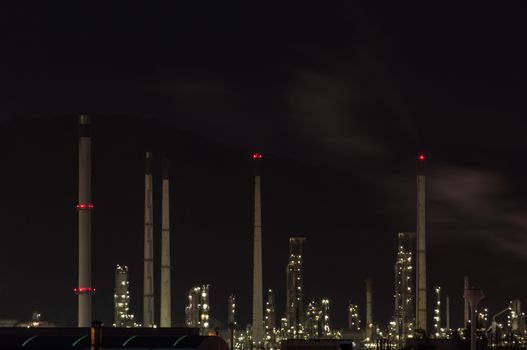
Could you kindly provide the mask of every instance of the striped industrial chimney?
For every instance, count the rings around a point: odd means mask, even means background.
[[[252,342],[258,346],[263,340],[264,333],[263,326],[263,300],[262,291],[263,287],[262,278],[262,234],[261,211],[261,187],[260,164],[263,155],[259,153],[254,153],[252,156],[255,169],[255,183],[254,206],[254,244],[253,267],[253,307],[252,330]]]
[[[89,115],[80,115],[79,120],[79,200],[77,206],[78,211],[79,237],[79,262],[78,285],[74,290],[78,296],[78,327],[91,327],[92,312],[91,301],[92,293],[96,290],[92,288],[91,271],[91,209],[93,209],[93,205],[91,201],[91,134],[90,130],[91,122]]]
[[[427,298],[426,275],[426,219],[425,196],[426,191],[424,169],[424,165],[426,158],[424,154],[418,155],[417,164],[418,171],[417,176],[417,265],[416,278],[417,282],[416,291],[416,329],[427,331]]]
[[[164,158],[162,165],[162,231],[161,254],[161,277],[160,326],[163,327],[171,327],[171,274],[170,253],[170,231],[169,208],[169,163],[167,158]]]
[[[152,153],[146,151],[145,160],[145,195],[144,232],[144,274],[143,297],[143,327],[154,327],[154,290],[153,275],[154,271],[153,266],[153,213],[152,190]]]

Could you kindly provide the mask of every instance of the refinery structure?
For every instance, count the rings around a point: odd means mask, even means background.
[[[414,277],[413,279],[414,270],[413,266],[414,262],[414,252],[415,233],[398,233],[398,241],[396,262],[394,266],[395,283],[394,290],[394,323],[395,335],[398,343],[401,345],[408,336],[413,337],[415,320],[414,305],[415,300],[414,295]]]
[[[134,315],[130,311],[130,295],[129,290],[128,267],[126,266],[117,265],[115,271],[114,305],[114,320],[113,327],[121,327],[128,328],[141,326],[136,321]]]
[[[304,310],[303,297],[302,258],[303,250],[302,248],[305,241],[305,237],[293,237],[289,239],[290,254],[289,257],[289,262],[287,266],[287,291],[286,298],[287,320],[289,328],[289,337],[294,339],[303,336],[304,332]]]
[[[367,278],[362,289],[363,300],[350,300],[347,305],[332,305],[330,298],[310,295],[306,297],[304,286],[304,261],[316,258],[304,255],[305,237],[289,236],[289,257],[283,261],[285,267],[285,300],[278,300],[274,289],[267,289],[264,303],[264,268],[262,240],[264,231],[262,224],[262,168],[263,156],[260,152],[251,155],[254,168],[253,225],[247,229],[248,236],[252,230],[253,247],[252,264],[252,283],[246,282],[251,289],[252,310],[243,310],[252,316],[252,323],[243,327],[239,326],[235,290],[225,300],[227,305],[218,305],[213,309],[210,303],[211,286],[203,281],[189,288],[185,296],[184,327],[194,328],[202,335],[217,335],[223,337],[231,349],[277,349],[286,341],[349,339],[356,348],[417,348],[426,343],[464,342],[474,350],[484,347],[525,347],[525,319],[520,300],[514,299],[497,312],[491,314],[486,307],[478,307],[485,294],[470,284],[467,276],[459,286],[459,290],[451,292],[464,296],[463,328],[451,328],[451,315],[450,298],[440,286],[427,286],[427,259],[426,242],[427,227],[425,154],[417,155],[416,192],[416,221],[415,232],[400,232],[395,235],[397,246],[394,250],[393,281],[393,316],[385,326],[374,319],[375,284],[372,278]],[[159,235],[154,232],[154,158],[151,152],[145,152],[143,284],[142,307],[142,322],[138,322],[130,309],[128,266],[118,264],[115,269],[114,306],[114,328],[134,328],[175,327],[172,312],[171,250],[170,207],[168,159],[162,160],[161,222]],[[96,289],[92,287],[91,264],[91,212],[93,205],[91,198],[91,119],[87,114],[79,117],[78,231],[79,239],[78,262],[78,286],[74,288],[78,301],[78,327],[88,327],[93,320],[91,298]],[[343,328],[332,323],[332,315],[335,311],[347,314],[347,324]],[[160,256],[155,256],[154,239],[160,237]],[[160,267],[157,288],[154,279],[155,265]],[[36,320],[22,324],[38,327],[40,316]],[[278,314],[277,305],[284,306],[283,314]],[[216,320],[225,319],[225,324]]]

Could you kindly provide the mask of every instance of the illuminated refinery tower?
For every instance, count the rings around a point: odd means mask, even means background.
[[[144,273],[143,296],[143,327],[154,327],[154,285],[153,280],[154,276],[153,261],[153,211],[152,188],[152,153],[146,151],[145,160],[145,189],[144,238]]]
[[[322,299],[321,302],[321,322],[322,334],[327,337],[331,335],[330,321],[329,312],[329,300],[327,299]]]
[[[129,313],[129,305],[130,299],[129,290],[128,271],[128,267],[126,266],[117,265],[115,272],[114,304],[114,327],[134,327],[135,325],[134,315]]]
[[[78,287],[73,290],[78,296],[78,327],[89,327],[91,324],[92,312],[91,300],[96,288],[92,288],[91,269],[91,211],[93,207],[91,200],[91,121],[89,115],[80,115],[79,120],[79,197],[79,201],[77,205],[78,213],[79,242],[78,271]]]
[[[521,303],[519,299],[513,299],[510,303],[510,313],[511,331],[515,334],[519,334],[523,335],[525,328],[525,319],[524,314],[521,310]]]
[[[255,174],[254,212],[254,242],[253,265],[253,297],[252,332],[252,342],[255,344],[259,344],[262,342],[264,333],[263,324],[263,300],[262,291],[263,287],[262,276],[262,232],[261,209],[261,187],[260,164],[263,155],[259,153],[254,153],[252,156],[254,164]]]
[[[303,237],[290,237],[289,242],[290,255],[287,270],[287,317],[290,333],[290,338],[300,337],[303,332],[304,318],[303,293],[302,260],[303,243],[307,240]]]
[[[235,340],[236,318],[236,299],[234,294],[231,294],[228,299],[228,320],[227,324],[230,332],[229,343],[229,349],[234,349],[235,345]]]
[[[314,299],[307,305],[306,318],[306,333],[309,338],[313,339],[321,336],[321,329],[320,324],[321,312],[318,304]]]
[[[361,323],[359,310],[359,306],[355,304],[350,303],[348,307],[348,329],[352,331],[356,332],[360,331],[361,327]]]
[[[426,276],[426,219],[425,196],[426,188],[425,184],[424,165],[426,158],[424,154],[420,154],[418,157],[417,192],[417,259],[416,278],[417,282],[416,291],[416,307],[417,311],[416,316],[416,329],[427,331],[427,299]]]
[[[188,327],[199,327],[199,310],[201,290],[199,286],[191,289],[187,293],[187,297],[185,311],[185,325]]]
[[[201,287],[200,310],[200,329],[202,335],[206,335],[209,329],[210,325],[210,315],[209,292],[209,285],[204,285]]]
[[[394,267],[395,271],[395,289],[394,318],[397,336],[402,345],[406,338],[413,336],[413,332],[415,317],[414,313],[413,272],[413,253],[415,238],[415,233],[398,233],[398,245],[396,262]]]
[[[170,230],[169,207],[169,168],[168,159],[164,158],[162,166],[162,225],[161,260],[161,288],[160,311],[160,327],[171,327],[171,283],[170,274],[171,270],[170,257]]]
[[[236,324],[236,298],[234,294],[231,294],[228,299],[228,325],[230,326],[231,324],[235,326]]]
[[[195,286],[187,293],[187,303],[185,309],[185,325],[188,327],[200,328],[201,335],[207,335],[210,327],[210,315],[209,292],[209,285]]]
[[[266,342],[274,342],[274,337],[276,325],[276,317],[275,298],[274,293],[271,288],[268,291],[268,296],[265,309],[265,324]]]
[[[434,310],[434,333],[436,338],[440,338],[442,336],[441,323],[441,286],[435,287],[436,306]]]

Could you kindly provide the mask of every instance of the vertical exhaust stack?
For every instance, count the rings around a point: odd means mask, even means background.
[[[255,184],[254,207],[254,244],[253,267],[253,307],[252,330],[252,342],[258,346],[263,340],[264,331],[263,330],[263,300],[262,291],[263,287],[262,276],[262,234],[261,211],[261,187],[260,164],[263,155],[259,153],[255,153],[252,155],[255,171]]]
[[[446,330],[448,334],[450,330],[450,301],[449,296],[446,296],[445,301],[446,314],[445,312],[446,320]]]
[[[143,297],[143,327],[154,327],[154,304],[153,261],[153,213],[152,190],[152,152],[146,152],[145,159],[145,205],[144,228],[144,274]]]
[[[171,327],[171,278],[170,274],[171,270],[170,255],[170,230],[169,207],[169,163],[167,158],[164,157],[162,167],[162,235],[161,260],[161,281],[160,320],[160,327]]]
[[[367,279],[366,282],[366,337],[370,340],[368,341],[372,341],[373,333],[373,320],[372,305],[373,283],[372,279]]]
[[[469,317],[469,304],[467,299],[464,299],[464,327],[466,328],[468,327]],[[469,288],[469,278],[470,277],[466,276],[464,278],[464,290],[470,289]]]
[[[92,294],[95,290],[91,285],[91,210],[93,206],[91,199],[91,120],[88,115],[80,115],[79,120],[79,201],[77,205],[78,212],[79,234],[79,264],[78,287],[74,289],[78,296],[78,327],[91,327],[92,310],[91,301]]]
[[[468,301],[470,310],[470,321],[471,325],[470,334],[470,350],[477,350],[477,340],[476,336],[477,322],[477,307],[479,302],[484,298],[484,294],[481,289],[475,288],[470,287],[464,291],[464,299]]]
[[[425,155],[421,154],[418,157],[417,188],[417,272],[416,270],[417,277],[416,310],[417,308],[416,319],[416,329],[427,331],[427,299],[426,276],[426,219],[425,196],[426,191],[424,169],[424,163],[426,159]]]

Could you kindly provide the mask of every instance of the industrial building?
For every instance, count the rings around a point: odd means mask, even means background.
[[[30,328],[39,327],[56,327],[53,323],[46,321],[42,319],[42,315],[41,313],[37,311],[33,311],[32,314],[31,320],[30,320],[26,322],[18,322],[13,326],[18,327]],[[12,326],[14,325],[9,325]]]

